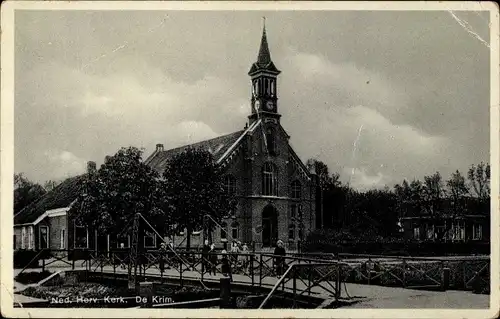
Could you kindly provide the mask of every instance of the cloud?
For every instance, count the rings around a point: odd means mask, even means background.
[[[386,184],[390,186],[404,178],[412,178],[430,173],[437,168],[436,163],[445,161],[449,157],[448,163],[453,162],[452,152],[457,153],[456,149],[449,153],[451,140],[446,136],[427,133],[407,122],[399,121],[391,117],[395,111],[404,110],[411,102],[398,90],[402,90],[398,85],[381,76],[357,66],[353,63],[336,65],[318,55],[290,51],[292,55],[287,59],[294,64],[288,66],[293,72],[292,77],[300,88],[310,81],[317,89],[316,100],[311,100],[311,92],[298,90],[294,95],[294,100],[299,106],[287,115],[287,119],[294,123],[315,123],[315,125],[293,125],[294,132],[292,139],[300,154],[304,154],[306,158],[315,157],[323,161],[329,166],[331,171],[339,172],[344,182],[350,181],[353,166],[355,170],[351,185],[360,188],[379,187]],[[371,84],[355,85],[368,78]],[[334,92],[325,87],[335,88]]]
[[[350,186],[356,189],[361,190],[366,190],[376,188],[382,188],[387,185],[391,178],[385,175],[379,171],[375,174],[371,174],[366,167],[354,168],[355,169],[346,167],[344,170],[344,175],[350,175],[349,181]]]
[[[327,101],[331,104],[335,103],[346,106],[362,104],[360,105],[367,105],[387,115],[392,115],[396,111],[401,112],[409,103],[409,99],[406,88],[391,80],[379,71],[377,72],[358,65],[353,62],[345,63],[333,63],[323,56],[316,54],[302,52],[301,53],[289,48],[286,60],[294,70],[304,81],[310,83],[317,91],[322,90],[333,95],[334,100]]]
[[[87,162],[68,151],[64,150],[48,150],[43,153],[45,158],[49,163],[48,167],[52,167],[53,169],[50,175],[55,179],[62,179],[84,173],[85,172],[86,164]]]

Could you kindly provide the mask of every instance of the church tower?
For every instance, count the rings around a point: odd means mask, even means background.
[[[265,20],[264,21],[263,31],[257,61],[253,63],[248,74],[251,78],[252,89],[251,104],[251,115],[249,116],[250,124],[261,118],[273,118],[278,122],[281,115],[278,114],[277,76],[282,72],[278,70],[272,61],[266,35]]]

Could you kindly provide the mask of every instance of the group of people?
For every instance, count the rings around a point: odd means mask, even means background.
[[[232,268],[247,269],[249,262],[249,256],[244,256],[249,252],[248,245],[239,241],[235,241],[231,243],[231,247],[229,252],[225,249],[222,250],[221,265],[221,270],[222,274],[231,278],[232,280]],[[206,240],[202,249],[203,260],[205,271],[209,274],[216,274],[217,259],[218,255],[214,243],[210,244],[208,240]]]
[[[232,241],[229,252],[223,248],[220,262],[221,266],[221,273],[226,276],[232,279],[232,269],[246,271],[250,266],[250,258],[248,245],[239,241]],[[205,273],[216,275],[218,262],[218,253],[214,243],[209,243],[209,241],[205,240],[202,250],[202,262],[204,274]],[[278,277],[282,276],[285,270],[286,265],[285,261],[286,251],[282,240],[278,240],[277,245],[274,251],[274,267]],[[171,242],[167,244],[162,243],[160,249],[163,253],[160,259],[160,270],[163,274],[165,267],[165,259],[167,259],[167,269],[169,269],[168,263],[174,262],[175,256],[174,248]]]

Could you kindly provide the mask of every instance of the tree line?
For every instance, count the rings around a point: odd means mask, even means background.
[[[386,186],[382,189],[373,189],[365,191],[359,191],[340,181],[338,173],[330,173],[327,165],[320,161],[311,159],[306,162],[309,168],[314,167],[319,180],[321,194],[320,205],[322,204],[324,217],[323,228],[341,230],[353,236],[366,236],[370,235],[386,237],[395,236],[399,231],[399,222],[401,217],[426,215],[431,217],[438,218],[446,214],[458,215],[463,214],[489,214],[490,188],[490,164],[482,162],[469,168],[465,177],[458,169],[446,181],[439,172],[426,176],[422,180],[414,179],[410,181],[404,180],[391,188]]]

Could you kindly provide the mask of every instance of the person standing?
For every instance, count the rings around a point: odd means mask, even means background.
[[[278,239],[277,246],[274,251],[275,259],[275,264],[277,276],[279,278],[283,275],[285,264],[285,260],[286,252],[284,246],[283,248],[283,243],[280,239],[279,241]]]
[[[202,250],[202,258],[203,272],[208,272],[210,271],[209,257],[208,255],[210,250],[209,241],[205,239],[204,244]]]
[[[209,256],[209,274],[210,274],[213,272],[214,277],[216,275],[217,259],[217,254],[215,249],[215,245],[212,243],[210,247]]]
[[[232,275],[230,263],[226,250],[223,250],[222,253],[222,257],[221,264],[222,262],[221,270],[224,276],[229,276],[229,277],[232,282]]]
[[[243,243],[242,250],[242,254],[246,255],[244,256],[243,257],[243,270],[246,271],[249,264],[249,256],[247,254],[249,253],[247,244],[245,243]]]

